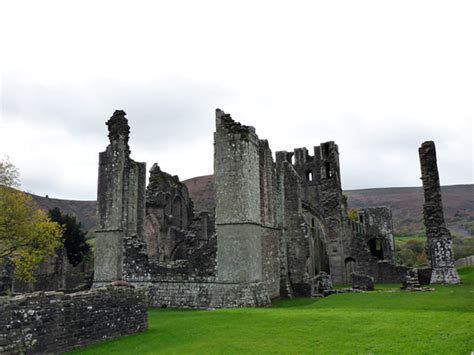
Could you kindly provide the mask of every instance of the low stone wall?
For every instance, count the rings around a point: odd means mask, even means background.
[[[149,306],[152,307],[195,308],[221,308],[271,306],[271,301],[267,292],[265,292],[263,283],[241,284],[231,283],[209,282],[164,281],[140,286],[147,289]]]
[[[474,266],[474,255],[470,255],[472,256],[469,256],[456,260],[454,264],[456,268],[470,266]]]
[[[0,297],[0,354],[24,353],[28,354],[39,353],[58,353],[106,339],[122,336],[147,329],[147,302],[144,290],[122,287],[110,287],[69,294],[65,294],[61,292],[40,292],[12,297]]]

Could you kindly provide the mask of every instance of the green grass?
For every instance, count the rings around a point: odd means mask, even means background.
[[[397,285],[378,285],[378,291],[354,294],[338,294],[322,299],[297,299],[276,301],[271,308],[226,309],[210,311],[159,309],[149,309],[149,331],[94,345],[75,353],[92,354],[122,353],[127,354],[152,354],[156,353],[175,354],[199,353],[204,354],[276,353],[373,354],[468,354],[474,350],[474,267],[459,270],[464,282],[461,286],[435,286],[435,292],[412,292],[400,291]]]
[[[422,235],[398,235],[394,237],[395,243],[395,245],[398,246],[402,246],[402,245],[407,243],[407,242],[412,240],[422,242],[426,242],[426,236]]]

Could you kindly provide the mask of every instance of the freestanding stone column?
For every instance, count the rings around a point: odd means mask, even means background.
[[[460,278],[454,266],[454,261],[452,249],[452,238],[450,233],[445,224],[442,203],[441,192],[437,164],[435,145],[433,141],[425,141],[419,149],[419,153],[425,202],[423,207],[424,221],[426,231],[428,250],[431,261],[432,274],[430,283],[443,283],[456,284],[460,283]]]

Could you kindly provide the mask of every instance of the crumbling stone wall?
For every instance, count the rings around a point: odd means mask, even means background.
[[[309,206],[324,218],[323,226],[325,231],[324,244],[332,278],[335,283],[349,282],[345,271],[344,258],[350,243],[350,233],[347,227],[348,220],[346,200],[342,192],[340,174],[338,146],[334,142],[330,141],[314,147],[314,155],[310,155],[305,147],[294,149],[294,153],[282,152],[277,153],[286,160],[290,162],[294,155],[294,162],[293,166],[300,178],[303,191],[302,198],[304,203]]]
[[[146,211],[145,230],[144,237],[147,243],[147,253],[150,258],[156,258],[160,261],[169,261],[183,258],[183,254],[187,253],[185,240],[186,234],[190,225],[193,221],[193,204],[190,198],[187,186],[180,182],[178,176],[172,176],[159,168],[158,164],[154,164],[150,171],[149,183],[146,192]]]
[[[454,261],[452,247],[452,238],[450,233],[445,224],[441,195],[440,184],[437,163],[435,145],[433,141],[425,141],[419,149],[419,153],[425,202],[423,208],[424,222],[426,230],[428,252],[430,259],[432,272],[431,277],[431,283],[446,283],[455,284],[460,283],[460,278],[454,266]]]
[[[304,218],[302,210],[302,198],[303,194],[302,190],[301,179],[290,163],[285,158],[281,153],[277,155],[277,161],[282,181],[282,223],[282,232],[286,247],[285,255],[287,259],[283,261],[287,266],[287,274],[289,279],[291,290],[291,294],[295,296],[311,296],[314,292],[314,270],[312,263],[314,250],[311,237]],[[286,275],[282,275],[283,282]]]
[[[152,169],[146,195],[146,217],[144,201],[145,191],[144,164],[130,160],[128,143],[129,127],[123,111],[116,111],[108,123],[111,143],[100,156],[99,183],[99,220],[96,287],[115,279],[122,279],[146,288],[152,297],[152,304],[182,307],[224,307],[265,305],[278,296],[310,296],[314,294],[316,274],[329,271],[335,283],[349,282],[350,272],[366,273],[377,280],[398,277],[399,271],[393,263],[393,239],[390,213],[383,209],[364,212],[368,223],[348,221],[346,200],[341,189],[338,146],[333,142],[326,142],[314,148],[314,157],[304,148],[295,149],[293,153],[277,152],[275,164],[268,142],[258,138],[254,128],[234,121],[231,116],[218,109],[216,113],[215,152],[214,160],[216,195],[216,213],[208,212],[195,213],[186,186],[175,176],[165,173],[155,164]],[[380,260],[371,253],[368,241],[371,236],[384,244],[384,255]]]
[[[375,207],[373,208],[368,208],[359,210],[358,215],[359,221],[363,226],[364,232],[364,236],[368,244],[372,254],[380,260],[395,262],[395,246],[393,232],[392,214],[390,209],[386,207]]]
[[[146,330],[147,326],[147,303],[144,291],[126,287],[110,287],[69,294],[58,292],[40,292],[12,297],[0,297],[0,354],[22,353],[31,354],[59,353],[100,341]]]
[[[117,110],[107,123],[110,143],[105,152],[99,154],[98,210],[99,224],[96,234],[96,244],[94,280],[95,284],[124,279],[124,265],[136,264],[135,254],[131,257],[126,254],[133,251],[135,245],[141,242],[140,238],[143,234],[143,223],[145,215],[145,190],[146,164],[136,162],[130,158],[130,149],[128,143],[130,130],[124,111]]]

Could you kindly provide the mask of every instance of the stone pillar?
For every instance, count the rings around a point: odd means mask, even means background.
[[[227,282],[246,283],[262,281],[262,256],[261,213],[259,160],[259,142],[254,129],[233,121],[231,116],[218,109],[216,113],[215,151],[214,168],[216,187],[216,214],[217,250],[217,272],[219,280]]]
[[[124,111],[117,110],[106,124],[108,126],[110,143],[104,152],[99,153],[98,204],[98,228],[96,232],[96,245],[94,271],[94,285],[98,286],[113,281],[123,279],[126,271],[128,242],[131,238],[137,238],[142,235],[145,209],[145,180],[146,174],[145,163],[138,163],[130,159],[130,151],[128,143],[130,129]]]
[[[431,276],[431,283],[444,283],[455,284],[460,283],[460,278],[454,266],[454,261],[452,249],[452,238],[449,231],[446,227],[444,219],[439,178],[437,165],[435,145],[433,141],[425,141],[419,149],[419,153],[425,202],[423,207],[424,221],[426,229],[428,251],[431,262],[432,273]]]
[[[346,230],[348,223],[346,201],[342,191],[340,174],[340,170],[338,146],[334,142],[321,143],[319,151],[320,157],[320,174],[321,178],[320,185],[320,189],[321,205],[328,229],[328,240],[327,247],[332,281],[336,284],[346,283],[349,282],[346,274],[344,261],[345,249],[345,241],[348,240]]]

